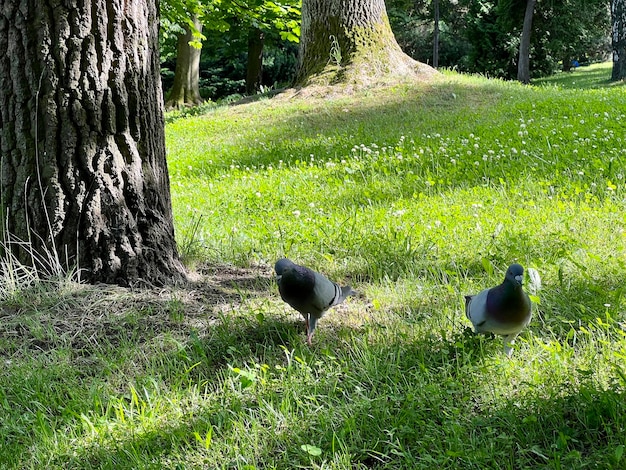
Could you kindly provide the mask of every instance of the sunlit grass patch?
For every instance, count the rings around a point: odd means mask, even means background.
[[[0,305],[0,468],[235,468],[239,469],[468,468],[622,468],[625,460],[626,319],[623,280],[626,269],[625,163],[624,142],[626,98],[618,87],[575,90],[533,87],[447,73],[439,83],[367,91],[358,96],[256,102],[170,120],[167,131],[177,239],[186,263],[197,271],[188,286],[135,290],[81,285],[71,280],[56,284],[16,283]],[[464,313],[464,296],[499,283],[513,260],[540,271],[543,285],[533,309],[533,320],[516,341],[512,358],[503,355],[501,338],[473,334]],[[272,263],[284,255],[321,271],[335,280],[350,282],[359,293],[321,319],[311,348],[306,345],[302,316],[280,300],[273,277]]]

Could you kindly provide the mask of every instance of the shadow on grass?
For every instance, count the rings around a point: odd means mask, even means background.
[[[602,468],[619,468],[626,416],[625,383],[615,382],[604,388],[594,384],[590,378],[581,382],[540,381],[509,397],[493,398],[488,381],[501,382],[497,375],[506,374],[491,348],[476,348],[476,339],[464,331],[446,340],[435,336],[410,339],[394,336],[381,337],[366,344],[356,337],[349,347],[337,343],[330,353],[298,348],[303,362],[286,365],[279,345],[285,337],[272,335],[271,330],[277,326],[270,322],[261,339],[267,350],[261,358],[273,371],[275,364],[285,368],[291,379],[308,380],[309,384],[301,398],[307,405],[286,404],[285,398],[290,392],[284,376],[268,377],[269,386],[257,384],[224,396],[218,403],[211,400],[175,424],[144,432],[106,446],[95,445],[75,449],[72,455],[59,455],[55,463],[82,467],[88,465],[103,467],[132,465],[138,456],[149,462],[186,462],[190,464],[292,468],[297,465],[308,466],[322,462],[303,453],[300,445],[311,444],[322,450],[324,461],[349,456],[351,467],[358,465],[374,468],[517,468],[598,465]],[[224,348],[226,344],[245,338],[254,344],[254,331],[234,325],[222,341],[206,340],[206,348]],[[213,433],[212,447],[204,449],[194,433],[203,437],[210,428]],[[234,363],[249,361],[244,352]]]
[[[7,366],[0,374],[5,402],[11,403],[11,413],[0,427],[4,446],[25,457],[36,449],[41,436],[71,427],[78,436],[88,432],[79,416],[101,415],[109,400],[127,396],[129,385],[158,394],[181,394],[205,386],[212,390],[234,373],[229,366],[240,368],[269,365],[269,384],[202,400],[197,410],[170,423],[147,431],[139,425],[137,432],[115,441],[105,438],[102,444],[87,445],[49,457],[60,466],[122,468],[140,461],[185,461],[184,449],[202,455],[195,432],[204,436],[209,429],[257,466],[274,461],[281,469],[293,464],[310,465],[310,457],[301,451],[300,444],[315,444],[331,458],[339,451],[352,455],[352,462],[379,468],[416,468],[437,465],[449,468],[493,468],[497,458],[501,469],[572,462],[575,457],[611,464],[620,441],[619,431],[626,423],[621,385],[606,390],[587,384],[536,383],[537,393],[497,403],[482,396],[502,359],[502,340],[473,335],[459,318],[435,321],[443,307],[454,300],[452,293],[430,298],[426,293],[390,315],[400,318],[400,326],[376,320],[374,312],[358,326],[332,312],[310,348],[304,344],[304,327],[299,315],[283,306],[264,267],[258,271],[213,267],[205,283],[191,283],[183,290],[149,292],[90,288],[50,303],[44,297],[29,305],[12,305],[10,316],[4,311],[0,340],[14,345],[1,353]],[[291,413],[282,409],[287,383],[282,369],[306,384],[311,403],[289,419],[289,433],[268,418],[267,443],[248,448],[249,429],[241,424],[264,413]],[[588,310],[564,318],[592,321],[603,300],[597,298],[599,290],[615,287],[615,279],[573,281],[557,295],[569,297],[572,303],[591,304]],[[561,330],[550,324],[546,331],[566,339],[570,324]],[[223,465],[242,465],[231,454],[224,456]],[[544,328],[534,321],[530,328],[539,337]],[[101,418],[116,421],[113,406]],[[33,412],[30,405],[36,401],[46,414]],[[203,457],[214,464],[210,448]],[[575,401],[579,393],[586,397],[582,404]],[[26,435],[22,430],[34,426],[35,432]],[[541,308],[550,308],[549,295]],[[362,299],[353,307],[362,310]],[[302,362],[287,359],[299,356]]]

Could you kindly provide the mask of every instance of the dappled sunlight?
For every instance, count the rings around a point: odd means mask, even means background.
[[[625,81],[611,81],[613,61],[573,68],[568,72],[560,72],[553,76],[532,80],[533,85],[545,87],[555,87],[565,89],[577,89],[582,90],[617,87],[623,87],[626,83]]]
[[[17,469],[45,463],[52,468],[132,468],[142,464],[174,469],[181,461],[190,468],[508,468],[597,466],[618,468],[624,460],[626,325],[624,183],[624,97],[611,88],[588,91],[580,106],[573,92],[447,74],[441,83],[365,91],[360,96],[256,102],[169,122],[168,133],[176,229],[181,254],[193,269],[188,283],[160,289],[147,284],[130,289],[74,284],[17,290],[0,308],[1,381],[5,418],[0,426],[0,435],[19,451],[7,462]],[[511,358],[505,355],[501,336],[474,334],[465,315],[464,296],[501,283],[506,267],[513,261],[538,270],[542,279],[530,323],[516,340]],[[320,320],[311,347],[306,344],[303,317],[280,299],[272,265],[286,255],[358,291]]]

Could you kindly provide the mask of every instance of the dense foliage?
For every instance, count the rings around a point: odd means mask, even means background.
[[[491,76],[512,79],[516,78],[518,49],[525,4],[524,0],[440,0],[440,35],[439,64],[443,67]],[[605,60],[610,52],[610,14],[607,0],[541,0],[536,5],[531,40],[531,73],[534,78],[549,75],[561,69],[568,70],[574,60],[581,64]],[[247,26],[250,22],[242,13],[231,10],[229,14],[218,16],[212,14],[213,22],[205,33],[201,67],[201,86],[205,97],[215,100],[230,95],[244,93],[247,55]],[[388,15],[396,38],[405,52],[421,62],[432,63],[433,45],[433,21],[432,0],[387,0]],[[263,83],[266,88],[285,86],[293,79],[297,58],[297,45],[277,29],[266,25],[266,40],[264,54]],[[166,38],[162,43],[165,89],[170,84],[175,59],[175,41]],[[299,3],[293,5],[299,9]]]
[[[284,2],[265,0],[218,1],[198,0],[167,0],[162,3],[163,19],[161,33],[161,53],[163,84],[164,90],[169,90],[173,81],[176,60],[177,34],[182,32],[182,25],[191,25],[190,18],[194,15],[200,19],[204,27],[203,34],[197,34],[196,47],[202,47],[200,66],[200,86],[202,96],[206,99],[215,100],[228,96],[244,94],[245,88],[249,32],[256,29],[263,34],[264,42],[263,51],[262,82],[265,88],[274,88],[283,85],[289,81],[295,72],[299,26],[300,0]]]
[[[440,65],[463,71],[510,79],[516,78],[518,48],[526,2],[522,0],[440,0]],[[531,41],[531,72],[534,77],[550,75],[562,68],[568,69],[574,59],[581,63],[604,61],[610,52],[610,14],[606,0],[544,0],[538,2],[535,11]],[[404,0],[387,0],[390,19],[397,38],[406,52],[423,62],[432,62],[432,47],[433,15],[430,0],[411,2]]]

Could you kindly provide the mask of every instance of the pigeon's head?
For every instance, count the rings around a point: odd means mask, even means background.
[[[519,264],[515,263],[515,264],[510,265],[507,271],[505,279],[514,284],[515,285],[522,285],[523,281],[524,273],[524,268]]]
[[[285,270],[292,268],[295,264],[293,262],[286,258],[282,258],[275,263],[275,269],[277,280],[279,282]]]

